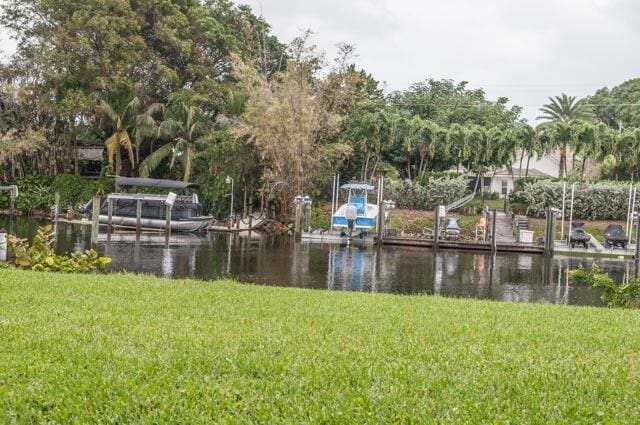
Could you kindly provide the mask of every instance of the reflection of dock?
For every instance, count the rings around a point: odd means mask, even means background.
[[[375,241],[373,235],[368,235],[361,237],[359,235],[355,236],[349,240],[348,237],[337,231],[329,231],[314,230],[314,231],[301,233],[301,239],[312,242],[332,243],[347,244],[345,243],[366,244],[373,244]]]
[[[237,218],[225,224],[214,224],[208,227],[208,231],[221,232],[237,233],[254,231],[261,227],[265,223],[266,219],[262,216],[254,215],[250,215],[245,218]]]
[[[206,234],[198,233],[187,233],[173,234],[168,242],[166,236],[162,233],[142,233],[138,235],[134,232],[114,232],[110,234],[104,233],[98,234],[98,243],[117,244],[132,244],[139,243],[146,246],[158,245],[159,246],[164,246],[168,244],[172,246],[188,246],[206,244],[211,243]]]

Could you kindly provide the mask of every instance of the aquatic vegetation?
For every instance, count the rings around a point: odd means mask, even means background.
[[[51,224],[39,228],[30,245],[27,239],[22,239],[12,235],[7,238],[8,245],[15,258],[15,265],[23,269],[28,269],[36,271],[56,271],[70,273],[84,273],[96,270],[102,270],[111,262],[111,258],[99,256],[97,252],[93,249],[87,250],[83,253],[79,252],[74,252],[69,255],[62,255],[56,254],[52,245],[54,237]]]
[[[0,422],[35,423],[109,422],[132,423],[521,423],[634,423],[640,417],[638,351],[640,344],[640,315],[630,310],[502,303],[423,296],[401,296],[321,291],[242,285],[227,281],[207,282],[162,279],[133,275],[65,275],[5,269],[0,271]]]
[[[570,274],[572,279],[575,283],[583,284],[587,284],[603,290],[602,300],[612,307],[632,308],[636,309],[640,308],[640,278],[629,279],[627,283],[617,283],[605,273],[594,263],[588,271],[581,266]]]

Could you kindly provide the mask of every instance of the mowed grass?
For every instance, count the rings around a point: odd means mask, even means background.
[[[205,282],[126,275],[59,275],[0,269],[0,423],[344,423],[637,423],[640,416],[640,316],[637,311],[516,304],[419,296],[402,296],[316,291],[243,285],[227,281]]]

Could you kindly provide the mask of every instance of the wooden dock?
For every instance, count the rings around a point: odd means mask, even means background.
[[[478,241],[466,241],[438,240],[438,249],[480,251],[491,252],[492,247],[490,242]],[[498,240],[496,246],[496,252],[503,252],[526,253],[540,254],[544,254],[544,247],[531,244],[520,244],[513,242],[506,242]],[[398,237],[385,237],[383,240],[383,245],[398,246],[410,246],[432,248],[436,245],[434,239]]]

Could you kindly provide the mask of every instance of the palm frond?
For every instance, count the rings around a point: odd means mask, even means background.
[[[181,158],[181,161],[183,165],[183,181],[188,183],[191,174],[193,157],[194,157],[195,153],[192,148],[188,147],[183,154]]]
[[[163,160],[173,153],[173,144],[167,143],[159,148],[144,159],[140,164],[139,169],[139,173],[141,177],[149,177],[152,172],[161,164]]]
[[[101,116],[108,118],[111,124],[117,127],[120,117],[108,103],[101,99],[97,109]]]
[[[121,118],[124,125],[130,125],[135,121],[135,117],[140,109],[141,105],[141,101],[138,97],[134,97],[123,109]]]
[[[175,138],[177,133],[178,133],[183,129],[179,121],[170,118],[165,120],[159,125],[158,129],[157,134],[159,138],[167,139],[171,139]]]
[[[118,141],[118,137],[117,133],[115,133],[109,137],[105,141],[105,145],[107,152],[107,158],[109,165],[113,167],[115,159],[115,155],[118,150],[120,146]]]
[[[133,150],[133,144],[129,135],[127,131],[120,131],[116,133],[118,136],[118,141],[119,145],[123,147],[127,150],[132,166],[135,167],[135,158]]]

